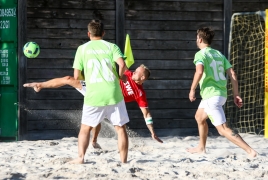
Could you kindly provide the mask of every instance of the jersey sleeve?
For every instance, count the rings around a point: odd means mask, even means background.
[[[123,73],[129,77],[131,77],[132,72],[129,70],[128,70]]]
[[[112,49],[113,53],[112,52],[113,56],[113,61],[116,61],[119,57],[120,59],[120,57],[124,59],[124,56],[120,49],[117,45],[113,44],[113,51]]]
[[[136,99],[137,104],[138,102],[139,107],[143,107],[144,108],[148,107],[148,102],[145,94],[143,91],[143,95]]]
[[[202,57],[201,53],[197,52],[195,55],[194,60],[194,64],[196,65],[200,64],[204,65],[203,55]]]
[[[82,46],[79,46],[76,52],[75,59],[74,58],[73,68],[76,69],[83,71],[82,70],[84,69],[83,64],[83,60],[81,54],[81,52]]]
[[[232,66],[228,60],[224,57],[224,69],[226,70],[230,68],[232,68]]]

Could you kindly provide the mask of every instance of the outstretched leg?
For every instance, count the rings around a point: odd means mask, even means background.
[[[81,89],[82,87],[82,86],[79,80],[75,80],[73,77],[69,76],[64,76],[66,77],[59,78],[55,78],[48,81],[43,82],[39,82],[27,83],[22,86],[27,87],[32,87],[37,92],[41,91],[41,89],[46,88],[57,88],[61,87],[65,85],[69,85],[75,88]]]
[[[199,145],[196,147],[192,148],[188,148],[187,151],[191,153],[205,153],[206,151],[205,149],[206,143],[208,132],[208,125],[206,121],[208,117],[206,113],[203,108],[198,108],[197,112],[196,113],[195,118],[197,122],[198,126],[199,136],[200,140],[199,141]]]
[[[119,127],[121,126],[115,126],[115,129],[118,135],[118,147],[120,154],[120,158],[122,163],[126,163],[127,162],[128,150],[128,136],[126,130],[126,125],[122,125],[124,126]]]
[[[39,82],[35,82],[31,83],[27,83],[22,86],[27,87],[31,87],[37,92],[41,91],[42,87],[42,83],[44,82],[37,83]]]
[[[248,145],[242,138],[238,133],[233,130],[232,130],[228,127],[226,123],[223,124],[218,126],[216,126],[217,131],[218,129],[219,134],[225,137],[232,142],[244,150],[248,153],[249,157],[253,157],[252,158],[257,156],[257,152]]]
[[[89,144],[90,134],[91,129],[92,131],[92,127],[90,126],[86,126],[88,125],[81,124],[81,126],[78,138],[78,158],[75,159],[69,162],[69,163],[74,164],[83,164],[84,162],[84,157]]]

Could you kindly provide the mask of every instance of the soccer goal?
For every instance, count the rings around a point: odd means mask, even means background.
[[[229,126],[243,133],[260,134],[264,134],[265,124],[265,85],[265,15],[265,11],[258,11],[260,12],[248,13],[237,13],[233,14],[231,22],[231,28],[229,46],[228,58],[234,69],[237,75],[239,84],[239,91],[244,103],[243,108],[237,108],[233,101],[232,85],[229,79],[227,86],[228,92],[228,98],[225,107],[225,111],[227,122]]]

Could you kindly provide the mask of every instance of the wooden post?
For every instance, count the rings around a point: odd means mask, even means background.
[[[224,25],[223,23],[224,30],[223,37],[224,35],[223,40],[223,53],[227,58],[228,56],[229,51],[228,53],[228,51],[230,31],[231,27],[230,28],[231,23],[232,11],[232,0],[223,0],[224,6]]]
[[[125,13],[124,8],[125,10],[124,4],[124,0],[116,0],[116,31],[116,44],[117,44],[123,53],[124,49],[125,33]]]
[[[23,85],[26,81],[27,60],[27,59],[24,55],[22,50],[25,43],[26,43],[27,22],[27,0],[18,0],[18,73],[19,77],[18,84],[18,96],[19,101],[18,112],[18,121],[19,119],[18,126],[18,139],[20,140],[24,140],[26,139],[27,131],[27,119],[26,112],[24,108],[26,95],[26,88],[23,88]]]

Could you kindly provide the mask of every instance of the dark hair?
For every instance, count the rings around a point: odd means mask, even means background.
[[[146,81],[148,78],[149,78],[151,73],[148,67],[147,67],[143,64],[141,64],[140,67],[142,67],[145,69],[144,73]]]
[[[197,35],[200,36],[198,37],[202,39],[204,43],[209,45],[211,44],[215,34],[213,30],[207,27],[202,27],[204,28],[199,28],[197,31]]]
[[[102,37],[102,36],[104,32],[104,27],[103,23],[99,20],[92,20],[88,25],[88,30],[91,34],[91,36],[96,37]]]

